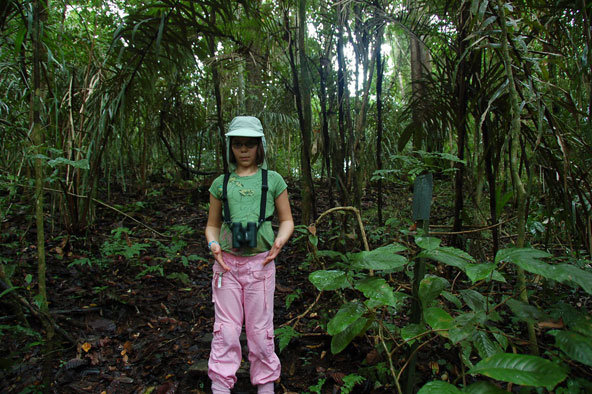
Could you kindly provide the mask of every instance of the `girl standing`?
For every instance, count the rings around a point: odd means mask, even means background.
[[[257,386],[259,394],[274,393],[274,382],[280,378],[280,361],[274,350],[273,312],[275,283],[275,259],[292,234],[294,226],[285,180],[276,172],[267,170],[265,159],[265,137],[259,119],[249,116],[238,116],[231,121],[226,137],[230,173],[216,178],[210,188],[210,207],[205,233],[209,247],[215,260],[212,287],[215,310],[214,333],[209,361],[208,375],[212,381],[212,394],[228,394],[236,381],[236,374],[242,359],[239,337],[244,322],[249,352],[251,384]],[[279,230],[275,236],[270,221],[275,210],[278,214]]]

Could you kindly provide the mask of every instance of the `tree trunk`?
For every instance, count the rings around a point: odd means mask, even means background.
[[[363,85],[363,89],[359,107],[357,112],[351,158],[352,166],[351,176],[352,182],[352,193],[354,197],[352,202],[357,208],[361,209],[363,183],[368,178],[365,174],[366,166],[364,166],[360,158],[363,143],[366,138],[365,132],[367,121],[367,114],[369,107],[369,99],[376,61],[377,52],[379,52],[382,42],[383,28],[381,27],[376,31],[375,38],[375,48],[371,52],[370,58],[368,60],[368,51],[364,49],[365,53],[358,57],[363,59],[361,66],[364,71],[362,79]],[[367,31],[361,31],[356,34],[361,36],[370,35]]]
[[[238,114],[242,115],[247,114],[246,110],[245,89],[246,89],[245,84],[245,61],[246,60],[242,59],[238,61],[237,70],[237,76],[238,80],[237,85]]]
[[[469,100],[467,92],[468,88],[469,72],[469,64],[467,58],[463,56],[469,43],[466,40],[467,34],[466,27],[470,9],[464,4],[458,13],[459,17],[458,25],[459,31],[457,41],[457,58],[460,59],[456,76],[455,97],[457,103],[456,116],[457,146],[457,156],[460,160],[464,160],[467,131],[467,117]],[[462,213],[464,206],[464,185],[465,165],[459,162],[455,162],[455,183],[454,214],[453,232],[460,232],[462,229]],[[452,242],[455,246],[462,248],[462,242],[458,236],[453,235]]]
[[[376,166],[377,170],[382,170],[383,165],[382,160],[382,144],[383,130],[382,107],[382,94],[383,72],[383,66],[381,52],[381,46],[377,45],[375,49],[376,51],[376,63],[377,73],[376,90],[377,126],[376,157],[377,155]],[[379,179],[377,186],[377,206],[378,226],[383,226],[384,222],[382,209],[383,205],[382,184],[382,179]]]
[[[493,168],[493,162],[492,158],[493,154],[493,148],[489,132],[489,125],[485,121],[482,127],[483,149],[486,176],[489,187],[489,194],[491,225],[495,225],[492,229],[492,254],[494,257],[499,249],[499,229],[496,225],[498,220],[497,215],[497,209],[496,180],[495,175],[498,170]]]
[[[589,144],[592,144],[592,77],[592,52],[590,49],[592,46],[592,35],[589,17],[587,10],[589,6],[586,0],[581,0],[581,4],[580,11],[582,13],[584,24],[585,39],[587,51],[588,77],[588,113],[587,120],[588,124],[586,130],[588,131],[585,135],[586,139]],[[592,251],[592,244],[590,248]]]
[[[346,151],[346,113],[349,105],[347,105],[349,98],[347,91],[347,70],[345,61],[343,32],[346,19],[343,3],[339,3],[338,8],[338,29],[337,52],[338,61],[337,82],[338,118],[338,129],[339,139],[338,143],[333,145],[333,166],[338,190],[340,190],[341,202],[342,205],[348,205],[349,199],[349,193],[346,186],[345,173],[344,169],[346,165],[344,152]]]
[[[147,136],[149,128],[145,126],[142,131],[142,148],[140,160],[140,191],[143,196],[147,190],[147,167],[148,145],[148,140]]]
[[[300,94],[299,100],[301,103],[299,111],[299,117],[302,141],[301,146],[302,196],[302,220],[303,224],[308,224],[315,220],[316,214],[316,210],[314,198],[314,186],[312,178],[311,165],[311,145],[312,123],[311,94],[311,82],[306,53],[305,39],[306,37],[306,0],[299,0],[298,17],[299,22],[298,35],[298,48],[300,68],[300,83],[298,87]]]
[[[426,66],[425,63],[425,49],[418,37],[411,35],[410,40],[411,80],[412,97],[420,103],[425,94],[425,90],[423,82],[423,74]],[[422,131],[423,115],[420,108],[418,110],[415,106],[412,112],[412,122],[414,126],[413,137],[412,142],[414,151],[422,150],[424,135]]]
[[[501,52],[508,80],[509,95],[511,114],[511,123],[510,136],[511,140],[510,149],[510,168],[517,199],[517,237],[516,246],[520,248],[524,246],[525,236],[526,212],[526,205],[527,195],[525,187],[520,176],[519,169],[520,135],[521,122],[520,118],[520,103],[515,84],[512,68],[512,63],[508,47],[509,34],[506,23],[505,11],[501,0],[497,0],[499,16],[499,23],[502,31],[501,40]],[[526,278],[524,270],[517,266],[517,273],[518,291],[520,298],[523,302],[528,303],[528,297],[526,291]],[[533,322],[527,322],[527,328],[529,336],[529,342],[531,353],[537,355],[539,354],[536,334]]]
[[[222,166],[224,174],[228,172],[228,165],[226,155],[226,144],[224,136],[224,124],[222,112],[222,97],[220,85],[221,85],[220,79],[216,62],[214,62],[211,69],[216,106],[216,121],[218,128],[218,135],[220,139],[220,156],[222,159]],[[208,35],[207,40],[210,54],[214,59],[215,55],[216,43],[213,35]],[[212,25],[215,25],[216,19],[216,12],[211,12],[210,19]]]
[[[39,156],[34,161],[35,173],[35,209],[37,236],[38,273],[38,286],[40,310],[44,315],[49,315],[46,282],[46,264],[44,222],[44,200],[43,196],[44,176],[44,163],[40,157],[44,152],[45,139],[41,116],[41,112],[43,104],[43,97],[46,93],[47,87],[42,83],[41,73],[43,68],[42,61],[46,57],[43,42],[42,31],[47,31],[45,24],[48,18],[48,7],[47,0],[35,0],[33,4],[33,21],[31,34],[33,53],[32,69],[33,85],[31,100],[30,122],[35,153]],[[45,331],[43,374],[44,390],[49,394],[52,375],[53,342],[55,331],[53,325],[43,320]]]
[[[331,142],[329,134],[329,123],[328,104],[327,83],[329,73],[328,68],[330,65],[329,56],[327,55],[320,59],[320,88],[319,99],[321,110],[322,135],[323,147],[322,152],[327,178],[327,186],[329,202],[329,206],[333,206],[333,190],[332,171],[330,155],[331,149]]]

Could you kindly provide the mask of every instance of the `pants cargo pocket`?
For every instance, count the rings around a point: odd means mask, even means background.
[[[274,337],[275,337],[273,329],[267,329],[266,332],[266,342],[265,349],[267,357],[269,357],[273,355],[275,350]]]
[[[252,270],[250,273],[253,280],[251,289],[257,291],[261,291],[263,294],[263,301],[265,310],[268,310],[269,307],[273,307],[273,301],[268,300],[268,296],[273,296],[275,288],[275,267],[274,263],[270,263],[262,270]]]
[[[214,361],[218,361],[218,356],[224,351],[223,347],[224,345],[224,341],[222,329],[223,328],[222,323],[214,323],[213,337],[211,346],[212,354]]]

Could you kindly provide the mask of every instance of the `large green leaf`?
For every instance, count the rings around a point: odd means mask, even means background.
[[[588,366],[592,366],[592,338],[573,331],[563,331],[565,330],[557,332],[555,336],[556,345],[571,358]]]
[[[459,249],[454,248],[450,247],[440,247],[435,249],[429,250],[424,250],[418,254],[418,257],[422,258],[422,257],[431,259],[442,263],[448,265],[456,267],[460,269],[464,272],[469,262],[474,262],[474,258],[467,253]]]
[[[342,271],[338,270],[321,270],[313,272],[309,275],[309,279],[312,284],[318,289],[322,291],[327,290],[334,290],[351,287],[347,279],[346,273]]]
[[[457,343],[464,340],[472,335],[475,331],[477,326],[484,323],[486,319],[485,312],[481,311],[482,312],[474,312],[464,313],[459,315],[455,318],[451,327],[448,332],[448,336],[452,343],[456,344]]]
[[[424,319],[429,326],[436,330],[447,330],[451,328],[453,324],[453,318],[444,310],[440,308],[436,307],[432,307],[424,310]],[[447,332],[440,332],[441,335],[448,337]]]
[[[417,394],[462,394],[462,392],[455,386],[449,383],[442,381],[432,381],[427,383],[421,387]]]
[[[344,330],[353,323],[357,320],[364,314],[366,310],[363,304],[356,302],[350,302],[343,305],[342,306],[337,313],[329,322],[327,327],[327,331],[331,336],[335,335]]]
[[[331,350],[333,354],[337,354],[346,348],[349,343],[357,336],[363,333],[363,332],[367,327],[369,320],[365,317],[361,317],[350,325],[344,330],[337,334],[332,337],[331,346]]]
[[[553,362],[537,356],[507,353],[499,353],[481,361],[467,373],[474,374],[481,374],[497,380],[523,385],[539,387],[544,387],[551,389],[566,378],[567,374],[563,369]]]
[[[389,244],[389,245],[375,249],[371,251],[364,251],[349,255],[352,262],[352,268],[363,270],[363,269],[370,270],[392,270],[401,268],[409,262],[404,256],[396,254],[396,253],[401,251],[400,245],[394,244]]]
[[[355,288],[362,292],[365,296],[373,301],[374,308],[381,305],[388,305],[398,309],[403,299],[408,296],[403,293],[395,292],[385,279],[374,277],[370,277],[359,281],[355,284]]]
[[[546,258],[551,256],[549,253],[531,248],[512,248],[508,249],[503,249],[498,252],[496,256],[496,263],[503,261],[510,261],[526,271],[543,276],[543,277],[563,283],[578,285],[589,294],[592,294],[592,273],[581,269],[571,264],[551,264],[541,261],[542,258]]]
[[[586,310],[582,311],[571,305],[561,302],[553,305],[550,311],[555,319],[561,318],[570,330],[589,336],[592,331],[592,316]]]
[[[495,270],[495,264],[489,263],[483,264],[467,264],[465,267],[465,272],[469,279],[474,283],[481,280],[489,280],[490,278],[497,281],[505,283],[506,281],[500,272]]]
[[[548,316],[542,311],[533,306],[518,300],[514,299],[509,299],[506,303],[517,317],[524,321],[532,322],[536,321],[540,321],[548,318]]]
[[[492,334],[498,343],[504,351],[508,348],[509,342],[507,337],[503,331],[496,327],[493,327],[490,329]]]
[[[495,354],[503,352],[500,346],[495,342],[491,340],[486,332],[475,330],[471,338],[474,346],[482,359],[492,356]]]
[[[592,273],[581,269],[573,265],[569,264],[558,264],[553,266],[553,277],[549,278],[562,283],[570,284],[574,283],[578,285],[585,291],[589,294],[592,294]]]
[[[432,237],[416,237],[415,240],[416,243],[420,248],[429,250],[433,250],[439,247],[442,241],[438,238]]]
[[[75,168],[84,169],[86,170],[90,169],[89,163],[88,159],[83,159],[75,161],[67,159],[63,157],[59,157],[57,158],[49,161],[48,163],[51,167],[55,167],[59,165],[69,165]]]
[[[550,257],[549,253],[539,250],[531,248],[509,248],[507,249],[502,249],[497,252],[495,259],[495,264],[499,265],[500,262],[504,261],[508,261],[514,263],[521,261],[527,262],[528,261],[539,261],[540,259]]]
[[[455,295],[448,291],[442,291],[441,295],[447,300],[455,305],[458,309],[462,309],[462,305],[463,306],[459,298]]]
[[[407,341],[410,346],[416,340],[412,338],[417,338],[422,334],[428,331],[425,325],[412,323],[406,326],[402,327],[400,333],[403,340]]]
[[[444,289],[450,287],[450,283],[444,278],[438,276],[430,275],[425,276],[420,283],[419,290],[419,297],[424,308],[429,306],[434,299],[439,296]]]
[[[461,296],[467,305],[474,311],[478,312],[487,310],[487,300],[485,296],[475,290],[469,289],[459,291]]]

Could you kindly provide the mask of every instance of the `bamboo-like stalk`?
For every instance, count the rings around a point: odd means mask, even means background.
[[[512,63],[508,47],[509,34],[507,29],[504,5],[501,0],[497,0],[499,16],[499,22],[502,31],[501,40],[501,53],[507,76],[510,101],[511,117],[511,121],[510,136],[511,140],[510,149],[510,169],[513,182],[517,197],[517,216],[518,220],[517,227],[517,235],[516,247],[523,247],[525,239],[526,209],[527,192],[519,172],[519,159],[518,155],[520,151],[519,140],[521,123],[520,118],[520,104],[515,84],[512,68]],[[517,266],[517,273],[518,291],[521,301],[528,303],[528,297],[526,291],[526,276],[524,270]],[[533,322],[527,322],[527,327],[529,338],[529,346],[532,354],[538,355],[538,347],[536,335]]]
[[[44,182],[44,163],[41,157],[45,143],[44,128],[42,124],[41,113],[43,102],[43,96],[47,90],[41,79],[42,61],[44,54],[44,46],[42,42],[42,24],[48,19],[48,5],[46,0],[35,0],[33,4],[33,20],[31,33],[33,53],[32,65],[33,89],[31,95],[30,120],[31,136],[37,158],[34,161],[35,185],[35,210],[37,234],[38,283],[39,305],[40,312],[44,315],[49,315],[49,310],[47,297],[46,276],[46,258],[45,247],[43,186]],[[43,348],[44,361],[42,371],[42,376],[46,394],[50,392],[53,345],[53,341],[56,329],[49,319],[42,319],[45,330],[45,340]]]

